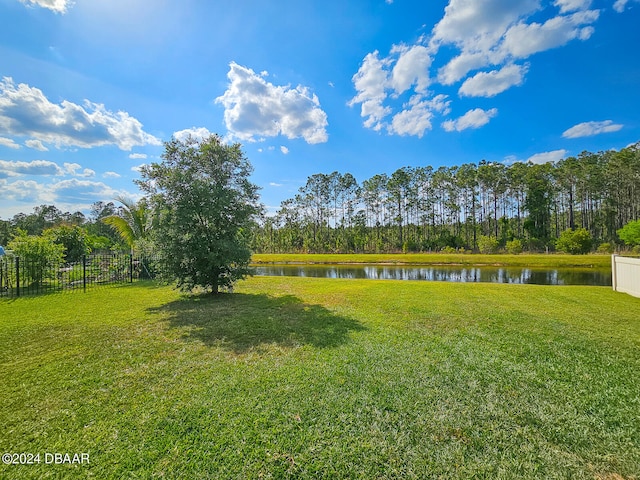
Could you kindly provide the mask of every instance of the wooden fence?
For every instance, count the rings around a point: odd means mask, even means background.
[[[634,258],[624,257],[616,255],[612,255],[612,286],[615,291],[626,293],[640,298],[640,259]]]

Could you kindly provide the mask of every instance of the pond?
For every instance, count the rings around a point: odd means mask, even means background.
[[[295,276],[325,278],[369,279],[414,280],[434,281],[475,282],[552,285],[575,285],[612,286],[611,269],[587,268],[539,268],[476,266],[390,265],[290,265],[274,264],[255,266],[255,274],[261,276]]]

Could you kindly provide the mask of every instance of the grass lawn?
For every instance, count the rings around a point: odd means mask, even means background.
[[[399,264],[444,265],[451,264],[460,265],[486,265],[524,267],[611,267],[611,255],[524,254],[519,255],[499,254],[452,254],[430,253],[419,253],[417,254],[254,254],[251,261],[255,264],[309,263],[328,264],[341,264],[345,263],[366,264]]]
[[[610,288],[266,277],[256,277],[240,284],[233,295],[183,297],[171,288],[137,284],[0,302],[0,453],[90,453],[89,465],[45,465],[1,465],[0,478],[357,478],[506,478],[640,479],[640,299],[613,292]]]

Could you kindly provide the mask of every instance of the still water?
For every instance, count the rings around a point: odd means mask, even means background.
[[[261,265],[255,267],[255,274],[261,276],[294,276],[328,278],[413,280],[461,282],[482,282],[523,284],[612,286],[611,269],[577,268],[538,268],[474,266],[425,266],[357,265]]]

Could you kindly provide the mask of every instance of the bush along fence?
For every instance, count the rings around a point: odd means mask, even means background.
[[[0,257],[0,297],[13,298],[27,295],[40,294],[61,291],[85,291],[92,286],[129,283],[139,280],[156,278],[158,271],[158,260],[151,257],[138,257],[127,254],[101,254],[83,256],[81,261],[61,264],[43,259],[34,260],[26,259],[16,256],[6,256]]]

